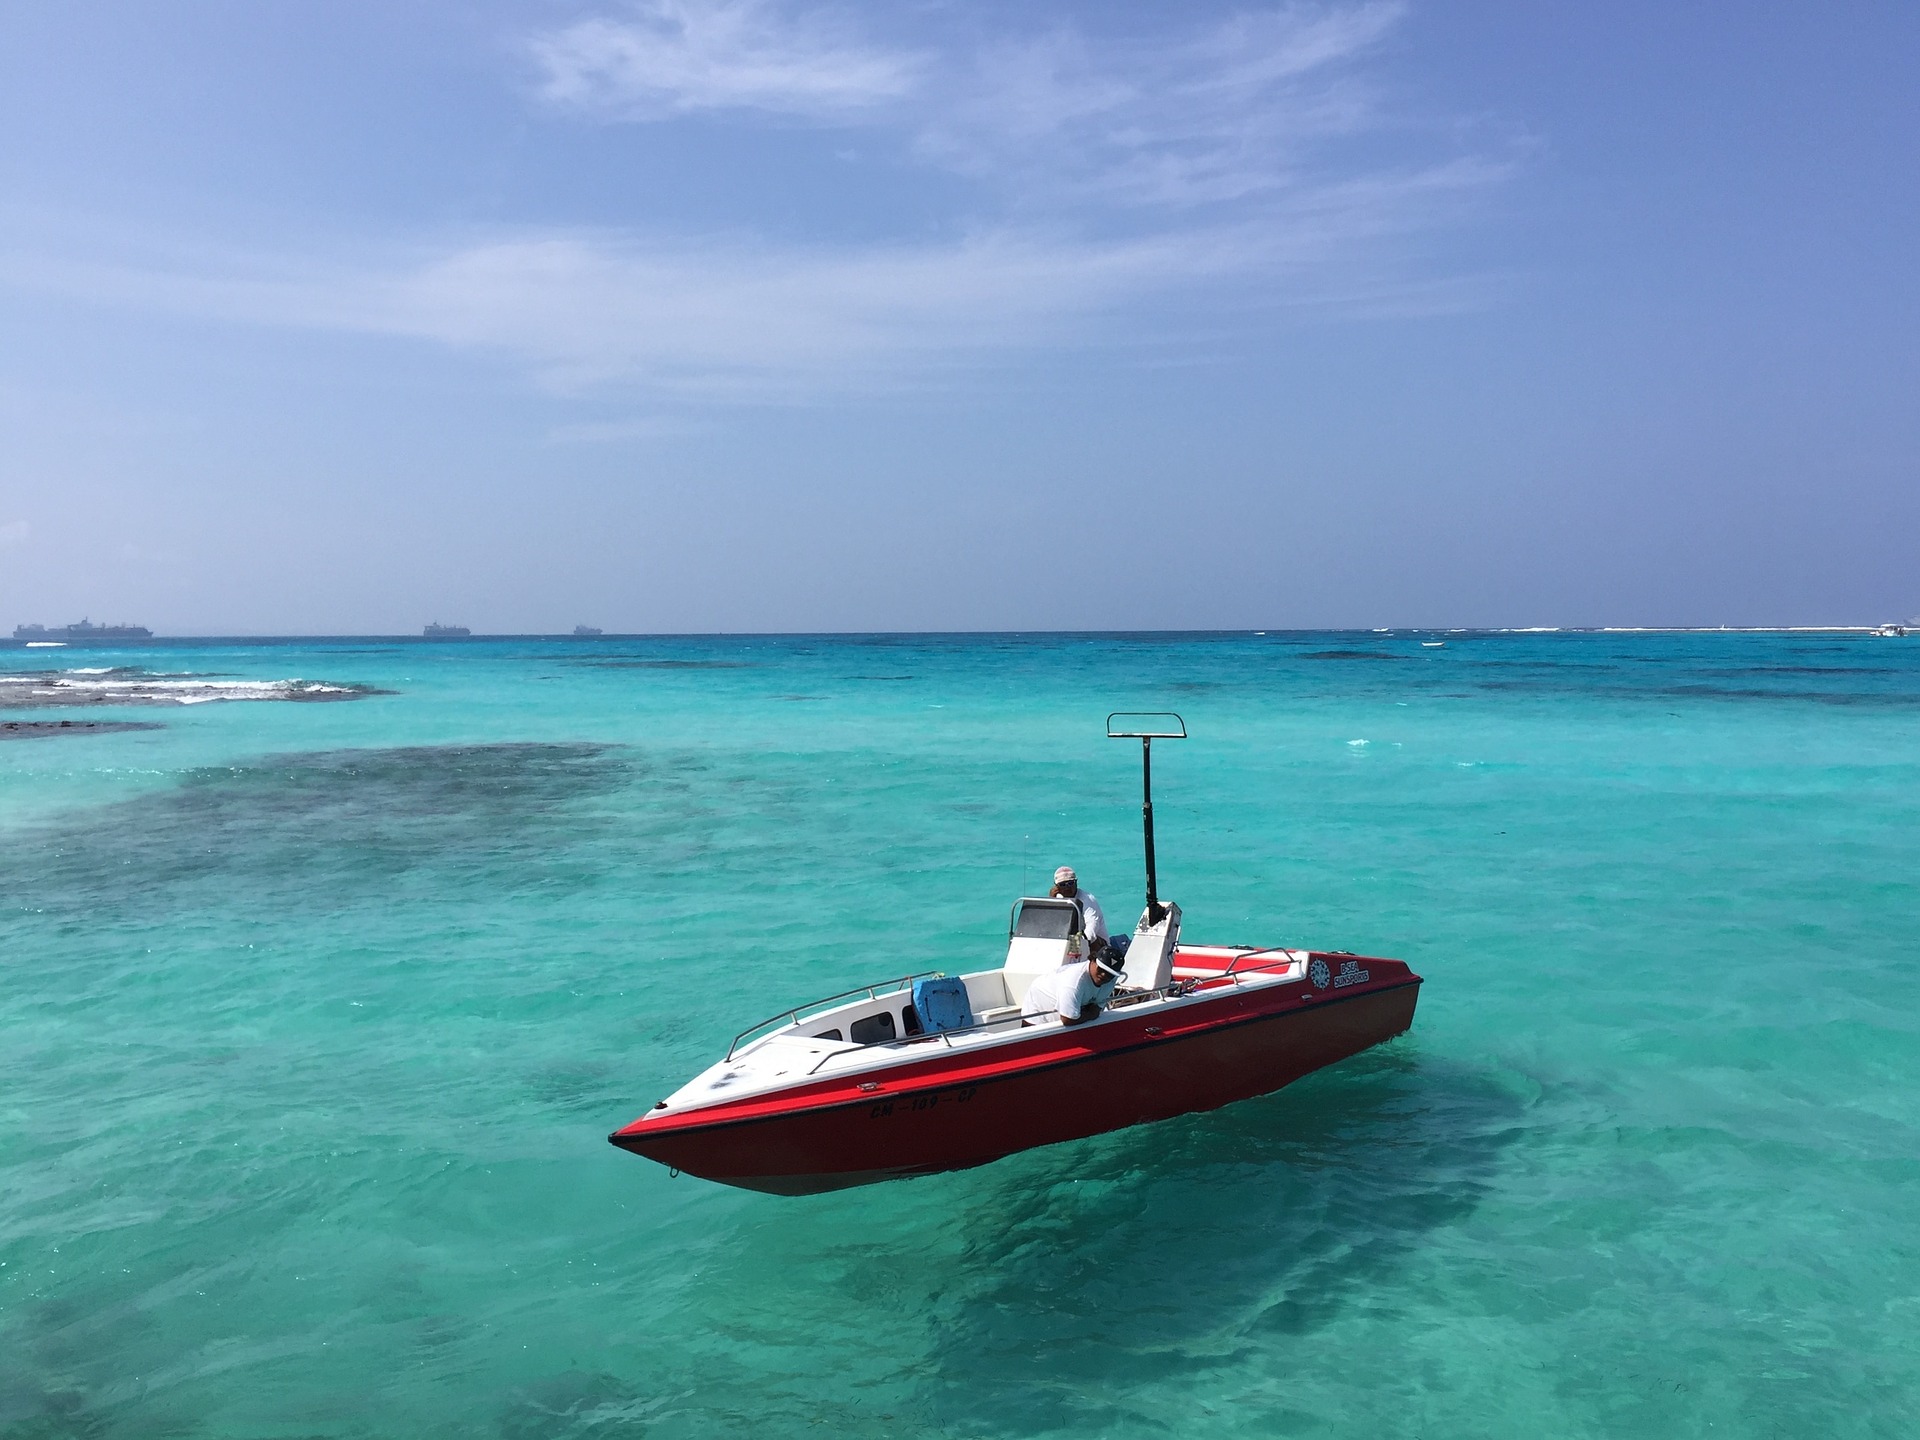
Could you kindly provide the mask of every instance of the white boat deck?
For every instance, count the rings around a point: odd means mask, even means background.
[[[1036,1037],[1036,1031],[1063,1028],[1057,1015],[1021,1017],[1022,1002],[1033,978],[1067,963],[1067,938],[1017,934],[1027,920],[1017,917],[1006,965],[962,975],[973,1023],[960,1029],[926,1029],[916,1013],[911,986],[924,976],[910,976],[839,995],[783,1014],[738,1036],[728,1055],[656,1105],[654,1113],[684,1112],[755,1095],[922,1062],[935,1051],[966,1052],[989,1050]],[[1172,963],[1178,935],[1179,908],[1173,906],[1159,926],[1141,925],[1128,956],[1127,972],[1108,1010],[1082,1027],[1090,1030],[1114,1019],[1180,1008],[1218,998],[1215,985],[1195,992],[1194,985],[1211,980],[1252,987],[1298,984],[1306,979],[1307,951],[1217,946],[1187,953],[1205,966],[1176,968]],[[1239,972],[1235,965],[1257,957],[1258,967]]]

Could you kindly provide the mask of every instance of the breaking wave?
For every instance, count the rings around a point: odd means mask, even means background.
[[[295,701],[304,702],[350,700],[385,692],[366,685],[291,678],[265,681],[190,674],[158,674],[129,667],[0,673],[0,709],[28,709],[107,704],[132,705],[192,705],[223,701]]]

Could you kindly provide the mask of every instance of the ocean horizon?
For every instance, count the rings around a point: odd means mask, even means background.
[[[156,645],[292,644],[376,640],[394,642],[524,640],[854,639],[868,637],[983,637],[1022,636],[1038,639],[1160,636],[1197,638],[1246,635],[1395,634],[1514,635],[1537,634],[1743,634],[1872,633],[1887,628],[1920,625],[1920,615],[1905,620],[1783,624],[1653,625],[1537,625],[1467,626],[1433,625],[1234,628],[1004,629],[750,630],[644,631],[597,630],[583,635],[576,630],[473,632],[451,635],[427,635],[418,630],[398,632],[262,632],[156,633],[137,641],[89,640],[25,641],[15,637],[0,637],[0,648],[27,646],[134,648]]]
[[[1910,1213],[1920,1171],[1919,642],[1858,627],[1448,630],[173,638],[10,650],[0,667],[0,1091],[0,1436],[1273,1436],[1905,1436],[1920,1428],[1920,1266]],[[1261,1099],[937,1176],[791,1200],[676,1177],[605,1142],[764,1016],[852,984],[998,963],[1009,904],[1067,862],[1123,921],[1141,904],[1138,745],[1104,738],[1108,711],[1178,711],[1191,738],[1154,747],[1160,890],[1183,906],[1188,941],[1319,947],[1405,959],[1426,981],[1410,1034]]]

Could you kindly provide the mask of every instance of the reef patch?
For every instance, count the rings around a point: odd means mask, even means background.
[[[18,721],[0,722],[0,740],[42,738],[163,729],[162,725],[150,722],[104,721]]]

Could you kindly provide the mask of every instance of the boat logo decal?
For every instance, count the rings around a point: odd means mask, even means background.
[[[1334,989],[1367,982],[1370,977],[1370,972],[1361,968],[1356,960],[1349,959],[1342,962],[1340,972],[1332,978]],[[1325,968],[1321,962],[1315,962],[1320,965],[1323,973]]]
[[[1309,974],[1312,984],[1317,988],[1323,989],[1329,987],[1330,977],[1330,971],[1329,967],[1324,959],[1314,958],[1311,962],[1309,968]]]

